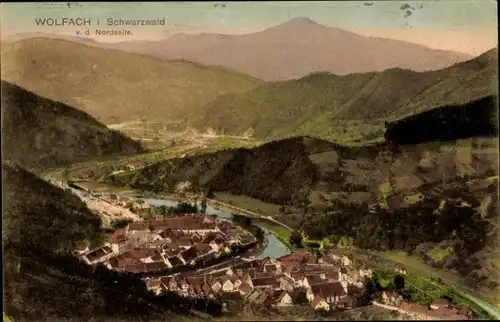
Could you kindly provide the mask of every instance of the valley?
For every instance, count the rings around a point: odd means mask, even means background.
[[[161,15],[170,10],[163,24],[143,30],[134,25],[127,37],[109,41],[104,24],[93,38],[71,36],[74,30],[59,34],[49,27],[34,31],[19,27],[10,17],[45,12],[49,4],[5,4],[11,15],[2,16],[1,76],[3,221],[2,236],[4,259],[4,320],[79,321],[378,320],[449,320],[500,319],[499,182],[498,44],[491,46],[469,37],[487,29],[460,22],[466,27],[453,29],[454,36],[469,31],[468,37],[444,37],[438,47],[428,31],[450,22],[448,16],[463,19],[460,7],[439,2],[422,5],[384,2],[282,3],[245,4],[251,15],[240,16],[243,4],[123,4],[118,10],[115,4],[50,4],[61,15],[77,8],[90,16],[101,9],[109,16],[124,11]],[[374,23],[373,33],[406,32],[406,41],[358,34],[361,22]],[[486,12],[476,12],[478,26],[487,23]],[[425,21],[425,30],[414,19]]]

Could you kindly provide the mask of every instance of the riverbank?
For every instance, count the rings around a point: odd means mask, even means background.
[[[210,214],[219,214],[224,212],[231,213],[231,212],[251,218],[254,223],[274,235],[276,239],[287,247],[290,252],[295,250],[289,241],[290,236],[293,230],[291,228],[269,216],[260,214],[237,207],[215,199],[207,198],[207,204],[211,209]],[[92,190],[98,192],[124,194],[145,200],[152,205],[164,205],[172,207],[179,202],[191,202],[194,198],[182,197],[171,194],[162,194],[149,191],[141,191],[133,189],[126,189],[109,184],[100,183],[85,181],[74,181],[72,184],[86,190]]]
[[[268,244],[265,249],[269,249],[277,245],[279,246],[270,255],[265,251],[258,257],[275,257],[275,253],[289,253],[291,250],[287,241],[289,240],[283,235],[291,234],[291,230],[287,229],[286,225],[276,223],[276,220],[269,220],[268,216],[261,215],[212,199],[207,208],[213,213],[225,213],[220,209],[227,209],[252,218],[260,226],[273,234],[268,237]],[[500,313],[496,307],[472,295],[476,293],[464,286],[462,287],[457,281],[443,278],[447,285],[452,285],[466,298],[475,303],[490,314],[500,320]],[[433,275],[442,276],[442,274],[434,274],[432,267],[416,268],[405,261],[397,261],[387,258],[388,254],[384,253],[381,255],[379,254],[377,259],[373,260],[364,258],[366,263],[377,265],[381,263],[389,263],[393,268],[395,263],[399,264],[418,275],[430,278]],[[175,203],[182,201],[188,201],[188,199],[170,195],[160,195],[148,192],[140,191],[132,191],[132,189],[126,189],[127,193],[135,194],[138,198],[155,197],[166,198]],[[98,183],[102,192],[114,192],[120,193],[125,190],[120,187],[111,187],[107,184],[102,184]],[[230,212],[226,214],[230,217]],[[364,251],[366,254],[370,251]]]

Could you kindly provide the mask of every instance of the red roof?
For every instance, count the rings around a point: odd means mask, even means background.
[[[139,247],[130,250],[122,254],[121,257],[128,257],[138,259],[150,257],[155,255],[157,253],[152,249],[144,247]]]
[[[110,235],[109,242],[112,244],[120,244],[126,241],[126,233],[125,229],[117,229]]]
[[[323,297],[328,297],[336,295],[338,296],[342,295],[346,295],[346,293],[342,286],[343,285],[339,282],[333,282],[331,283],[315,284],[311,286],[312,291],[315,296],[319,295]]]
[[[251,286],[247,283],[242,283],[239,288],[239,291],[244,294],[247,294],[251,292],[252,290]]]
[[[211,219],[203,215],[186,215],[182,216],[170,217],[159,220],[143,221],[129,224],[129,230],[148,230],[150,226],[156,230],[165,230],[169,229],[174,230],[197,230],[204,229],[209,230],[214,229],[217,227],[215,222]]]
[[[255,286],[253,287],[262,286],[278,286],[279,284],[275,277],[267,277],[263,278],[258,278],[252,279],[252,284]]]

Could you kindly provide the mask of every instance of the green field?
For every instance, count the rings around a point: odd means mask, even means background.
[[[227,193],[219,192],[214,193],[216,199],[222,202],[227,203],[236,207],[243,208],[243,209],[261,214],[271,216],[278,214],[280,209],[280,206],[273,204],[264,202],[257,199],[246,196],[240,195],[234,195]]]
[[[420,276],[428,279],[437,277],[442,279],[445,283],[454,287],[459,291],[469,293],[474,296],[486,299],[492,303],[500,303],[500,299],[499,294],[485,289],[477,290],[464,286],[463,279],[452,272],[441,269],[435,268],[425,264],[421,259],[407,254],[403,252],[373,252],[373,253],[381,257],[390,261],[402,264],[407,268]]]

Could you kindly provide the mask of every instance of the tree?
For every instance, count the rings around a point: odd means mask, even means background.
[[[302,248],[302,238],[301,234],[296,231],[293,231],[290,236],[289,239],[290,243],[294,246],[298,248]]]
[[[207,203],[207,201],[205,197],[203,197],[201,203],[201,211],[204,215],[206,213]]]
[[[257,240],[262,241],[265,237],[264,230],[261,228],[257,226],[256,226],[257,228],[255,236]]]
[[[198,198],[196,195],[193,199],[193,203],[196,208],[198,208]]]
[[[403,277],[401,275],[397,275],[396,277],[395,275],[394,282],[395,288],[396,290],[400,290],[404,289],[405,285],[405,281]]]
[[[307,298],[307,295],[305,290],[298,290],[292,294],[292,299],[294,304],[299,305],[306,304],[309,302]]]

